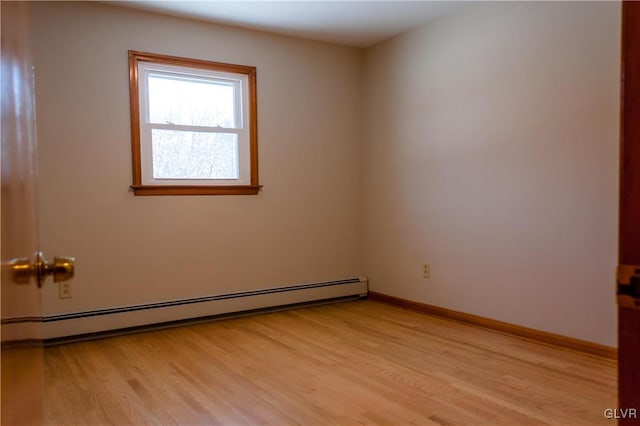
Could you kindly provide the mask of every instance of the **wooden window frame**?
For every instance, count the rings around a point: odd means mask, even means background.
[[[135,195],[256,195],[260,190],[258,174],[257,117],[257,88],[256,67],[223,63],[129,50],[129,69],[132,158],[133,183],[130,187]],[[140,62],[146,62],[167,65],[171,65],[244,75],[248,78],[248,104],[249,115],[248,119],[249,139],[249,163],[250,183],[234,185],[152,185],[143,183],[142,175],[141,138],[140,132],[141,116],[138,71]]]

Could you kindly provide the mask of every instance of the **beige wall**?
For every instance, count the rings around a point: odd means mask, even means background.
[[[616,321],[613,288],[617,248],[617,232],[620,6],[616,3],[506,3],[480,3],[368,50],[365,57],[364,126],[365,209],[365,267],[371,290],[604,344],[616,345]],[[431,262],[432,279],[422,279],[422,262]]]
[[[45,314],[60,313],[366,275],[375,291],[604,344],[616,345],[613,283],[616,249],[620,5],[613,3],[479,3],[363,52],[354,49],[150,14],[92,3],[33,4],[40,152],[40,206],[42,245],[47,254],[76,254],[79,264],[73,299],[59,300],[53,284],[44,289]],[[127,68],[128,48],[258,66],[260,177],[265,190],[258,196],[204,197],[134,197],[128,189],[131,179]],[[432,264],[432,279],[422,279],[422,263]]]
[[[39,142],[41,245],[49,257],[55,254],[77,255],[78,266],[73,299],[58,300],[56,286],[49,284],[44,290],[44,314],[70,312],[352,277],[362,275],[360,78],[361,74],[361,50],[149,14],[97,3],[31,3],[34,32]],[[127,49],[252,65],[258,69],[260,178],[265,190],[257,196],[134,197],[130,191],[131,165]]]

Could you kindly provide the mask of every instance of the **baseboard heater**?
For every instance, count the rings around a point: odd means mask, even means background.
[[[104,333],[110,331],[130,329],[158,324],[165,324],[193,319],[221,316],[228,314],[256,311],[285,306],[294,306],[305,303],[344,298],[349,296],[362,297],[367,295],[368,285],[366,276],[341,280],[287,286],[256,290],[229,293],[135,305],[69,313],[47,315],[43,316],[43,337],[47,342],[70,336],[78,336]]]

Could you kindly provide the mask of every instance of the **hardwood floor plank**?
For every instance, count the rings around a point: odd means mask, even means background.
[[[46,370],[47,420],[49,425],[133,425],[142,424],[183,425],[285,425],[366,424],[397,425],[585,425],[609,423],[602,411],[616,406],[616,361],[544,344],[373,301],[358,301],[252,316],[145,333],[51,347],[45,350]]]

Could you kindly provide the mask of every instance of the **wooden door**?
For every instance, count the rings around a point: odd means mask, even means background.
[[[621,182],[619,244],[619,274],[618,296],[619,394],[619,424],[624,425],[638,424],[640,420],[640,304],[633,294],[640,292],[640,2],[624,1],[623,6],[622,70]]]
[[[1,256],[2,260],[1,293],[1,384],[1,425],[37,425],[43,422],[43,357],[40,332],[41,316],[40,293],[33,281],[29,284],[18,284],[14,283],[10,260],[18,258],[32,259],[38,243],[36,226],[35,197],[36,162],[35,127],[35,109],[33,87],[33,71],[30,60],[25,2],[1,2],[1,167]]]

